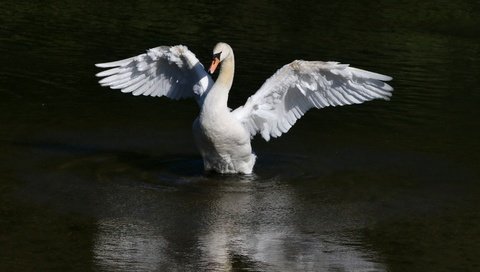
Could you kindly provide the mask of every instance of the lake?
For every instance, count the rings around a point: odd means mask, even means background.
[[[0,271],[480,271],[480,144],[480,1],[462,1],[310,1],[72,1],[3,1],[0,5],[0,190]],[[138,55],[155,46],[185,44],[205,65],[210,62],[213,46],[220,41],[229,42],[236,55],[236,72],[228,106],[235,108],[243,104],[278,68],[296,59],[334,61],[392,76],[395,90],[391,101],[378,100],[359,105],[311,110],[286,134],[267,143],[257,135],[252,144],[258,159],[252,176],[204,174],[202,161],[193,141],[191,125],[199,110],[194,100],[173,101],[165,98],[136,97],[98,86],[96,75],[100,70],[93,65]]]

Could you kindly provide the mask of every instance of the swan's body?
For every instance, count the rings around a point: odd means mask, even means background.
[[[223,173],[251,173],[254,165],[256,156],[252,153],[252,149],[250,143],[250,134],[237,118],[232,114],[227,106],[228,94],[233,82],[234,68],[234,58],[233,53],[230,48],[230,53],[222,61],[222,65],[220,73],[215,83],[205,98],[200,114],[193,124],[193,132],[196,143],[203,157],[205,169],[210,170],[211,169]],[[223,50],[217,48],[217,52],[226,52],[228,49],[225,45]]]
[[[227,106],[228,95],[233,82],[234,72],[234,56],[231,47],[225,43],[218,43],[213,50],[214,56],[209,72],[213,73],[219,63],[222,63],[219,75],[215,83],[192,52],[184,46],[162,47],[153,48],[136,57],[109,63],[97,64],[100,68],[112,68],[96,75],[104,78],[99,82],[103,86],[108,86],[113,89],[119,89],[123,92],[131,92],[135,95],[166,96],[173,99],[194,97],[199,105],[201,110],[193,125],[194,138],[203,158],[205,170],[212,170],[222,173],[239,173],[248,174],[252,173],[256,157],[252,152],[250,139],[259,132],[267,142],[271,137],[278,137],[289,130],[292,125],[312,107],[320,108],[330,106],[357,104],[373,99],[380,98],[388,100],[393,89],[384,82],[392,79],[387,76],[358,69],[334,62],[306,61],[297,60],[284,66],[265,82],[259,90],[247,100],[246,104],[232,111]]]

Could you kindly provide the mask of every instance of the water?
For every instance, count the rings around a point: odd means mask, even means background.
[[[480,254],[479,171],[480,36],[479,1],[406,1],[396,3],[372,1],[294,1],[216,2],[140,1],[129,3],[86,1],[5,1],[0,4],[0,125],[0,270],[5,271],[320,271],[478,271]],[[374,101],[363,105],[310,111],[285,135],[268,143],[256,138],[252,144],[259,158],[253,177],[203,174],[201,160],[193,143],[190,126],[198,111],[195,102],[135,97],[99,87],[93,75],[99,71],[92,64],[133,56],[157,45],[185,44],[206,64],[209,60],[212,46],[218,41],[230,42],[236,55],[236,74],[229,104],[233,108],[243,103],[275,70],[294,59],[334,60],[393,76],[394,95],[391,101]]]

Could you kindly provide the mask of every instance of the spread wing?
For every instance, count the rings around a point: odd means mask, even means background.
[[[247,100],[246,104],[233,111],[234,116],[241,121],[252,137],[259,132],[267,142],[271,137],[278,137],[287,132],[295,123],[301,117],[311,108],[321,108],[329,106],[337,106],[363,103],[363,102],[379,98],[388,100],[394,89],[383,81],[391,81],[391,77],[351,67],[348,65],[335,62],[305,61],[297,60],[284,66],[265,82],[259,90]]]
[[[139,95],[159,97],[164,96],[177,100],[183,98],[195,97],[200,106],[206,94],[214,83],[212,79],[205,70],[203,66],[191,51],[186,46],[178,45],[173,47],[163,46],[150,49],[145,53],[137,56],[122,60],[112,62],[95,64],[99,68],[110,68],[95,75],[98,77],[104,77],[98,82],[103,86],[107,86],[113,89],[118,89],[125,93],[131,93],[136,96]]]

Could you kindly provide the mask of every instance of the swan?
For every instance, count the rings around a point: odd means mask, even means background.
[[[283,66],[267,79],[257,92],[248,98],[245,104],[232,111],[227,105],[228,96],[233,82],[235,65],[234,52],[229,44],[221,42],[214,46],[211,65],[207,71],[192,52],[184,45],[155,47],[137,56],[117,61],[96,64],[97,67],[106,69],[96,74],[101,86],[105,86],[138,96],[167,97],[175,100],[193,97],[196,101],[200,109],[199,115],[193,123],[193,133],[196,144],[202,156],[205,171],[215,171],[221,173],[230,173],[251,174],[256,160],[256,156],[252,151],[251,140],[258,132],[267,142],[272,137],[278,137],[285,133],[311,108],[356,104],[375,99],[389,100],[394,88],[384,82],[393,79],[388,76],[352,67],[348,65],[330,61],[326,62],[297,60]],[[220,66],[218,76],[215,83],[210,75],[216,71]]]

